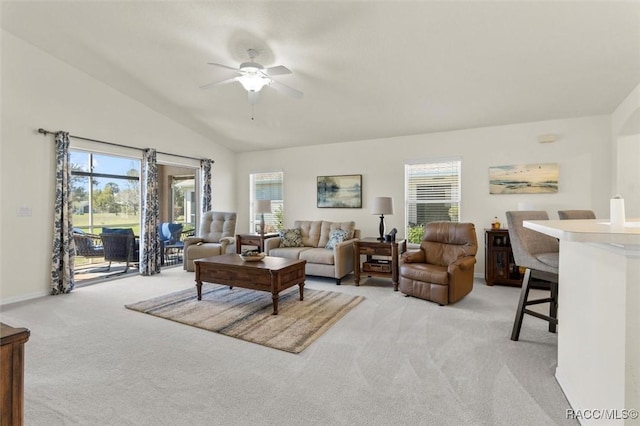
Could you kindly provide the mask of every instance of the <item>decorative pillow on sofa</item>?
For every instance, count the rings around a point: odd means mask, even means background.
[[[301,228],[295,228],[293,229],[286,229],[278,231],[280,239],[280,247],[304,247],[302,240]]]
[[[349,233],[348,231],[341,229],[336,229],[332,231],[331,231],[328,242],[325,246],[326,249],[334,249],[334,248],[337,244],[346,240]]]

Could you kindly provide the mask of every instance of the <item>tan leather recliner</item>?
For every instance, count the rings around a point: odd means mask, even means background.
[[[456,302],[471,292],[473,285],[475,258],[478,248],[474,223],[430,222],[426,226],[419,250],[407,251],[400,257],[399,268],[399,290],[408,296],[412,296],[435,302],[441,305],[445,305]]]
[[[184,239],[183,268],[188,271],[195,271],[194,260],[229,253],[235,253],[236,212],[215,212],[211,211],[205,213],[202,217],[198,234],[194,237],[188,237]]]

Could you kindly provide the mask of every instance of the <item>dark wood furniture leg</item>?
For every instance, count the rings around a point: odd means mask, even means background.
[[[196,280],[197,298],[197,300],[201,300],[202,298],[202,281],[198,280]]]

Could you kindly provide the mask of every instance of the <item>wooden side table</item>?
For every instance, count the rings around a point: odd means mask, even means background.
[[[522,286],[523,275],[519,267],[515,262],[507,229],[485,229],[485,282],[490,286],[497,284],[516,286]]]
[[[355,285],[359,287],[360,277],[361,273],[371,276],[391,278],[394,287],[394,291],[398,291],[399,261],[399,255],[406,250],[406,240],[387,242],[371,237],[356,240],[354,247],[356,260],[355,265]],[[360,255],[366,255],[366,261],[361,264]],[[386,259],[380,259],[380,257],[386,257]]]
[[[15,328],[0,322],[0,414],[1,412],[0,423],[3,426],[20,426],[23,424],[24,410],[23,393],[24,395],[24,345],[30,337],[30,331],[25,328]]]
[[[240,254],[242,251],[242,245],[257,246],[260,252],[264,252],[264,240],[271,238],[276,237],[280,234],[276,233],[268,233],[263,235],[259,234],[250,233],[246,234],[236,234],[236,253]]]

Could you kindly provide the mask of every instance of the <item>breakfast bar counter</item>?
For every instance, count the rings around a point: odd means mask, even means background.
[[[627,221],[624,227],[614,227],[606,220],[562,220],[524,221],[524,227],[558,238],[560,242],[558,330],[558,353],[556,378],[581,425],[596,424],[640,425],[638,414],[640,407],[640,220]]]

